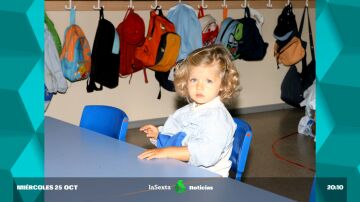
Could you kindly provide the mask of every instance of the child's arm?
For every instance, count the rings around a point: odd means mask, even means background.
[[[139,130],[146,133],[146,135],[148,138],[152,138],[156,140],[158,137],[159,131],[157,127],[153,125],[146,125],[142,127]]]
[[[137,157],[140,159],[145,159],[150,160],[156,158],[173,158],[182,161],[188,161],[190,157],[190,154],[188,149],[187,146],[182,146],[184,147],[170,147],[153,149],[149,149],[142,153]]]

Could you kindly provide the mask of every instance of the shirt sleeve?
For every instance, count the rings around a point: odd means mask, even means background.
[[[166,134],[159,134],[158,136],[157,143],[157,147],[160,148],[171,147],[169,146],[181,147],[182,145],[182,141],[185,137],[187,135],[183,132],[180,132],[176,134],[171,136]]]
[[[198,166],[209,167],[215,165],[221,158],[222,154],[225,150],[231,143],[232,135],[233,137],[234,130],[231,124],[225,120],[219,120],[216,116],[208,121],[212,124],[206,124],[201,130],[200,134],[196,137],[189,140],[188,144],[188,148],[190,155],[189,163],[193,165]]]
[[[181,114],[183,109],[178,109],[175,113],[169,116],[165,123],[163,127],[159,127],[159,133],[165,134],[171,136],[176,134],[179,132],[181,132],[181,124],[179,120],[178,119]]]
[[[159,126],[158,128],[159,132],[158,139],[150,138],[150,142],[159,148],[166,147],[163,145],[167,145],[165,140],[168,138],[170,138],[175,135],[179,133],[181,129],[180,126],[182,124],[178,123],[178,122],[177,118],[181,110],[176,110],[175,113],[169,116],[164,125],[165,126]],[[159,142],[159,139],[161,135],[163,136],[161,142]],[[177,138],[175,138],[169,141],[173,141]],[[182,137],[181,140],[183,139]]]

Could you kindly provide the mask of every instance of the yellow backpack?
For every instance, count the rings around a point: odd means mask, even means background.
[[[148,67],[149,68],[155,71],[163,72],[167,72],[168,71],[175,65],[179,52],[180,48],[181,40],[180,36],[178,34],[171,32],[170,32],[163,34],[161,37],[160,44],[158,49],[156,58],[156,62],[154,66]]]

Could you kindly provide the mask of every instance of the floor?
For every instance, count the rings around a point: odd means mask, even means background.
[[[250,150],[242,180],[243,182],[287,197],[297,201],[308,201],[309,192],[314,174],[315,164],[315,143],[312,137],[297,134],[297,128],[299,120],[304,114],[304,110],[294,109],[285,109],[276,111],[249,114],[237,116],[246,121],[251,125],[253,132],[253,138],[251,144]],[[153,148],[153,146],[148,140],[143,133],[139,132],[138,129],[129,129],[127,137],[127,142],[137,145],[144,148]],[[272,145],[276,141],[274,149],[280,157],[275,156],[273,152]],[[286,136],[286,138],[279,139]]]

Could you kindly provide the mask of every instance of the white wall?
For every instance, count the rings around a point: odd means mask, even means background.
[[[45,115],[53,117],[75,124],[79,124],[82,110],[85,105],[95,104],[110,105],[120,108],[127,113],[131,121],[136,121],[166,117],[173,112],[176,108],[178,98],[175,93],[169,92],[162,90],[162,97],[160,101],[157,98],[159,86],[151,70],[147,70],[149,83],[145,85],[142,71],[134,74],[130,85],[127,78],[120,78],[118,87],[114,89],[106,89],[91,93],[87,93],[86,88],[86,81],[81,81],[73,83],[65,94],[58,94],[54,96]],[[248,62],[236,60],[235,63],[239,71],[241,85],[243,89],[235,102],[228,108],[236,109],[284,103],[280,99],[280,88],[281,82],[288,68],[286,67],[277,68],[275,60],[273,56],[273,48],[275,40],[272,34],[277,22],[277,18],[282,9],[265,9],[257,9],[264,17],[265,21],[262,31],[264,40],[269,43],[266,56],[263,61],[253,62]],[[91,45],[92,45],[97,27],[98,15],[98,11],[77,11],[76,22],[84,31]],[[47,13],[54,23],[60,37],[62,39],[65,28],[69,25],[69,12],[65,11],[48,11]],[[116,27],[123,19],[125,11],[105,11],[105,18],[111,21]],[[228,17],[239,18],[243,18],[243,9],[229,9]],[[206,10],[205,13],[213,15],[220,23],[222,20],[222,10]],[[147,27],[149,19],[149,11],[136,11],[143,19]],[[315,38],[315,9],[311,8],[310,11],[313,33]],[[298,9],[294,9],[295,14],[299,24],[303,8]],[[303,38],[308,41],[307,23],[305,24]],[[308,49],[308,57],[311,55]]]

